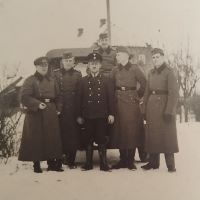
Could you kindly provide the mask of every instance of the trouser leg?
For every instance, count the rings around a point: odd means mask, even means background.
[[[81,167],[85,170],[89,170],[93,169],[93,148],[92,144],[89,144],[86,148],[86,163]]]
[[[48,159],[47,161],[48,169],[53,168],[51,169],[55,168],[56,164],[55,159]]]
[[[133,148],[135,149],[128,149],[127,152],[127,165],[128,169],[132,170],[136,170],[137,169],[134,163],[135,159],[134,160],[135,150],[137,149]]]
[[[75,162],[76,155],[77,151],[75,149],[74,151],[70,151],[69,154],[69,164],[74,164]]]
[[[100,143],[99,147],[98,151],[99,149],[100,164],[100,170],[107,171],[111,170],[110,169],[110,167],[109,167],[107,162],[106,147],[106,146],[101,144]]]
[[[127,149],[119,149],[120,157],[120,158],[119,162],[118,162],[112,166],[112,169],[116,169],[125,168],[127,167],[128,151]]]
[[[73,151],[69,151],[68,156],[68,162],[67,162],[70,169],[74,169],[77,168],[76,163],[75,165],[76,152],[78,151],[74,150]]]
[[[33,161],[34,172],[37,173],[42,173],[42,170],[40,165],[40,161],[35,161],[34,163]]]
[[[147,162],[148,158],[148,154],[145,152],[143,147],[138,147],[138,151],[139,157],[142,163],[143,162]]]
[[[85,134],[86,150],[86,161],[82,168],[85,170],[89,170],[93,169],[93,144],[92,146],[93,142],[93,134],[95,130],[94,131],[95,122],[94,120],[86,119],[85,124],[85,132],[86,130]]]
[[[126,149],[119,149],[120,157],[120,161],[124,162],[125,164],[127,162],[128,152],[128,150]]]
[[[160,154],[150,154],[149,158],[149,162],[145,165],[140,167],[143,168],[144,170],[157,169],[158,169],[160,164]]]
[[[165,155],[165,159],[168,170],[169,171],[176,171],[175,166],[175,161],[174,154],[172,153],[166,153]]]
[[[97,144],[98,144],[98,148],[100,160],[100,170],[107,171],[111,170],[110,169],[107,162],[107,155],[106,157],[107,151],[106,146],[108,142],[106,138],[108,130],[107,119],[105,118],[97,118],[99,119],[95,119],[94,135],[94,139]]]
[[[134,158],[136,149],[135,148],[133,149],[128,149],[127,152],[127,162],[129,163],[133,163],[135,159]]]
[[[158,167],[159,167],[160,163],[160,154],[156,154],[158,153],[154,154],[150,154],[150,163],[153,165],[151,166]]]

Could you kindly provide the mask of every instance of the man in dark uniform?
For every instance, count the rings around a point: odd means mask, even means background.
[[[176,107],[178,99],[178,88],[177,79],[173,70],[165,64],[165,59],[163,50],[158,48],[152,49],[152,57],[154,68],[149,72],[147,84],[144,97],[144,116],[146,116],[147,123],[146,136],[145,150],[150,154],[149,163],[141,167],[145,170],[155,169],[159,168],[160,162],[160,153],[164,153],[167,167],[169,172],[176,172],[174,154],[179,151],[178,144],[176,126]]]
[[[116,67],[116,50],[112,47],[109,45],[108,34],[106,33],[101,33],[99,36],[99,47],[95,49],[94,50],[95,53],[99,53],[102,57],[102,62],[101,73],[103,73],[105,75],[109,75],[112,70],[115,65]]]
[[[35,67],[36,65],[36,70],[35,74],[27,78],[24,83],[22,87],[21,94],[21,102],[25,109],[25,117],[23,129],[22,139],[19,152],[19,160],[24,161],[34,161],[34,172],[38,173],[42,173],[42,170],[40,166],[40,161],[44,161],[47,160],[48,166],[48,171],[57,171],[62,172],[63,170],[60,165],[58,167],[57,162],[62,156],[62,149],[59,126],[58,116],[61,112],[62,104],[59,88],[56,82],[48,73],[48,61],[47,57],[38,57],[34,62]]]
[[[86,162],[82,169],[89,170],[93,169],[93,165],[92,161],[93,153],[92,145],[94,141],[98,144],[98,147],[100,159],[100,170],[109,171],[110,169],[107,163],[106,154],[106,136],[107,132],[108,124],[114,124],[114,90],[113,84],[110,78],[105,76],[100,73],[100,69],[102,60],[101,54],[93,53],[88,55],[88,66],[90,71],[89,75],[83,78],[79,85],[77,99],[77,121],[80,125],[84,123],[86,131],[85,134],[85,140],[87,144],[86,151]]]
[[[80,72],[74,69],[75,65],[75,59],[71,52],[70,52],[62,54],[62,58],[60,62],[61,68],[61,69],[54,74],[59,82],[60,88],[62,92],[63,102],[63,108],[60,117],[60,122],[61,132],[63,147],[63,153],[66,155],[67,163],[70,169],[76,168],[75,159],[77,150],[80,146],[80,130],[78,125],[76,121],[75,108],[75,100],[78,82],[79,82],[82,76]]]
[[[142,122],[142,117],[139,106],[140,100],[143,96],[145,89],[146,83],[146,79],[144,75],[136,64],[132,65],[129,61],[129,54],[128,50],[124,47],[119,47],[117,51],[117,57],[118,66],[113,69],[111,76],[115,82],[115,119],[114,129],[111,135],[111,147],[115,148],[120,150],[120,160],[117,164],[113,165],[113,169],[126,168],[132,170],[136,170],[136,165],[135,167],[134,160],[135,148],[142,146],[141,137],[143,125]],[[137,89],[138,82],[140,85],[139,89]]]

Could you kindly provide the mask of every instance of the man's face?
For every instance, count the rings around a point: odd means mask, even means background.
[[[160,67],[164,62],[164,56],[159,53],[152,55],[152,57],[153,63],[155,67]]]
[[[127,53],[123,52],[120,52],[116,53],[116,55],[117,63],[122,64],[126,62],[128,62],[129,58],[129,55]]]
[[[99,40],[99,45],[104,49],[108,48],[109,46],[109,42],[108,38],[104,38]]]
[[[101,62],[99,61],[89,61],[88,66],[90,72],[95,74],[99,72],[101,67]]]
[[[62,59],[61,61],[63,68],[67,71],[74,67],[75,64],[74,57],[67,59]]]
[[[48,62],[46,60],[42,60],[41,64],[36,66],[36,71],[42,75],[45,76],[48,72]]]

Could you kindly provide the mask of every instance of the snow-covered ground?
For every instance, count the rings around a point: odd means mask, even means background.
[[[36,174],[32,172],[32,163],[26,163],[18,162],[16,158],[10,159],[7,165],[1,164],[0,167],[0,200],[80,200],[129,200],[133,199],[138,200],[200,200],[200,123],[193,123],[178,124],[178,131],[180,151],[176,156],[176,163],[177,173],[168,173],[165,164],[163,154],[161,157],[161,166],[159,170],[143,171],[140,167],[142,163],[137,163],[138,171],[131,171],[127,169],[114,170],[111,172],[100,172],[97,165],[93,171],[81,171],[80,167],[74,170],[71,170],[65,167],[65,171],[61,173],[55,172],[49,172],[45,171],[46,163],[42,163],[44,170],[44,174]],[[118,151],[113,150],[108,152],[108,156],[111,163],[115,162],[118,158]],[[84,158],[84,152],[79,152],[77,162],[83,162]],[[94,159],[98,164],[98,157],[95,151]]]

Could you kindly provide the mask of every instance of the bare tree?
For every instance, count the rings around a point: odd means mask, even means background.
[[[188,49],[185,54],[184,54],[182,50],[173,55],[173,59],[170,61],[170,65],[174,67],[177,74],[179,89],[180,97],[180,101],[182,104],[184,108],[184,114],[185,112],[184,118],[185,116],[185,122],[188,122],[189,118],[188,119],[189,111],[189,99],[191,98],[195,91],[196,86],[200,78],[199,69],[199,65],[195,63]]]

